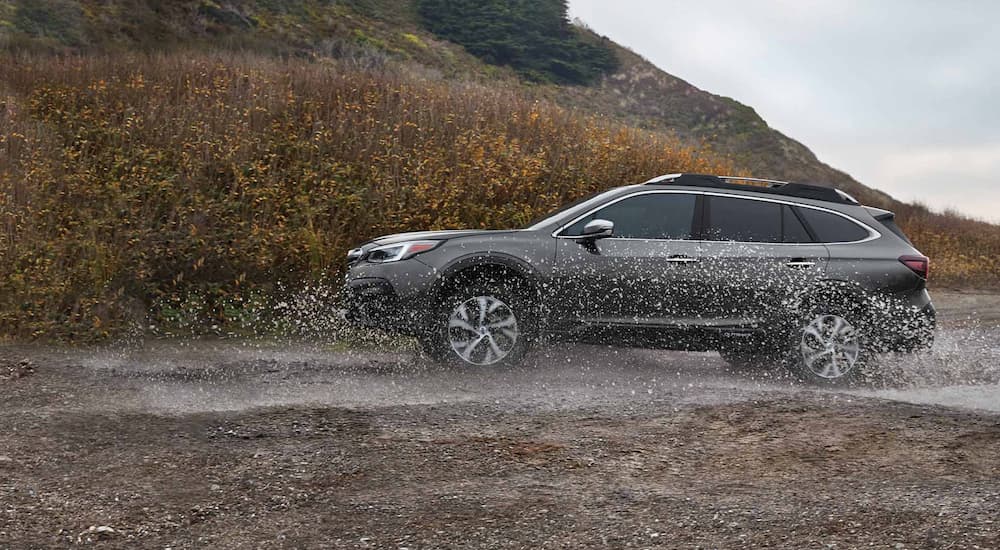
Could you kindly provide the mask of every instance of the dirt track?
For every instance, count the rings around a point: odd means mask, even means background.
[[[316,346],[252,346],[246,343],[153,343],[127,351],[6,348],[0,368],[0,549],[92,545],[109,548],[327,548],[574,548],[583,547],[750,548],[998,548],[1000,540],[1000,298],[940,293],[936,296],[946,321],[933,354],[885,359],[885,374],[868,387],[847,392],[805,388],[781,377],[728,373],[716,354],[689,354],[565,346],[534,354],[525,368],[503,372],[450,371],[404,353],[343,353]]]

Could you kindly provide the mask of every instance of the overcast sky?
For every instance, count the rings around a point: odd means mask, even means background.
[[[709,92],[733,98],[756,109],[770,126],[809,146],[821,160],[854,176],[857,180],[905,200],[920,200],[938,211],[949,207],[982,219],[1000,222],[1000,39],[1000,1],[850,0],[765,0],[743,1],[703,0],[570,0],[570,13],[597,31],[641,54],[662,69]]]

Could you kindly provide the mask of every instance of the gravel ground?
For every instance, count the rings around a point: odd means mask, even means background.
[[[773,373],[729,373],[717,355],[563,346],[536,351],[524,367],[499,372],[446,369],[405,353],[332,351],[320,345],[275,346],[243,342],[150,342],[129,349],[81,350],[10,346],[0,351],[0,549],[93,546],[105,548],[871,548],[1000,548],[1000,297],[994,294],[936,293],[944,324],[933,353],[884,358],[884,373],[866,387],[843,391],[803,386]]]

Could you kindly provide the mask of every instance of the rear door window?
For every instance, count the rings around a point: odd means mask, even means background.
[[[782,212],[783,243],[810,243],[814,241],[803,224],[790,205],[782,205]]]
[[[857,223],[837,214],[810,208],[797,208],[798,212],[820,242],[828,243],[851,242],[862,240],[869,237],[869,231]]]
[[[708,240],[782,243],[782,205],[778,203],[731,197],[708,196],[708,218],[703,237]]]
[[[651,239],[668,239],[675,240],[691,238],[697,199],[695,195],[675,193],[648,193],[629,197],[605,207],[585,216],[568,227],[562,234],[566,236],[580,236],[585,225],[595,219],[605,219],[614,223],[613,237],[622,238]]]

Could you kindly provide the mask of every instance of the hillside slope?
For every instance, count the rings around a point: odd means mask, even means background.
[[[752,108],[698,88],[654,66],[639,55],[582,29],[578,30],[586,39],[611,46],[618,59],[617,69],[590,86],[535,85],[519,79],[514,69],[484,63],[455,44],[439,38],[426,29],[418,12],[419,0],[227,0],[182,0],[164,3],[151,0],[13,0],[0,5],[0,46],[10,50],[79,51],[160,50],[195,46],[260,51],[281,55],[350,58],[363,65],[382,64],[386,59],[403,60],[413,69],[452,78],[494,81],[506,86],[523,86],[527,92],[585,112],[602,114],[632,126],[674,133],[681,138],[706,143],[760,177],[811,182],[837,186],[872,204],[898,208],[899,203],[820,161],[806,146],[769,127]]]

